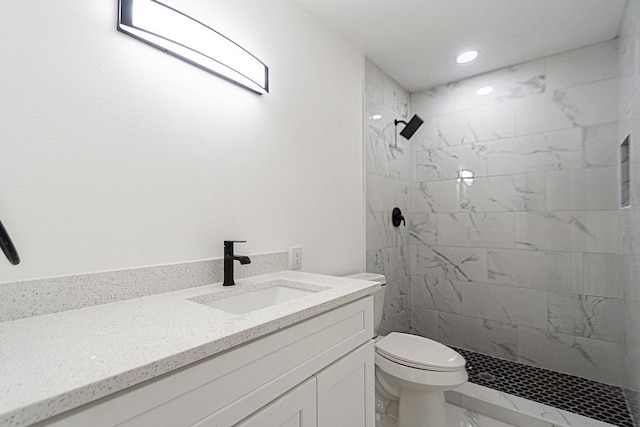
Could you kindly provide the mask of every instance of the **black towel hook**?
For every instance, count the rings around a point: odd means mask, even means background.
[[[16,249],[9,235],[1,221],[0,222],[0,247],[7,258],[11,264],[16,265],[20,264],[20,258]]]

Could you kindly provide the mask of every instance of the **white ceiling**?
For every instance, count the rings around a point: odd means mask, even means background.
[[[372,60],[409,91],[414,92],[511,65],[611,39],[617,35],[625,5],[627,0],[296,0],[340,34]],[[455,62],[456,54],[469,49],[479,50],[479,57],[473,63],[461,65]]]

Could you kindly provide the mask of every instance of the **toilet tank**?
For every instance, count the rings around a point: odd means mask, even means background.
[[[375,273],[358,273],[345,276],[347,278],[374,281],[381,283],[382,287],[381,289],[373,294],[374,302],[374,332],[377,336],[379,329],[381,323],[383,311],[386,281],[386,277],[384,275]]]

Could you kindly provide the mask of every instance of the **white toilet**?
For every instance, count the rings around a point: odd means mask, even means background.
[[[444,392],[455,388],[466,382],[468,377],[465,367],[466,363],[462,356],[447,346],[426,338],[408,334],[393,332],[386,336],[375,336],[376,392],[385,399],[398,401],[398,427],[447,427],[446,418]],[[377,335],[381,321],[386,280],[384,275],[368,273],[359,273],[347,277],[382,282],[383,288],[374,295],[375,332]]]

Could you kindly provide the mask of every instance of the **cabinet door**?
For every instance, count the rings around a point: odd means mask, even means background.
[[[234,427],[317,427],[316,400],[316,381],[313,377],[287,393],[241,422],[237,423]]]
[[[375,395],[374,342],[370,341],[337,361],[317,374],[318,427],[375,427]]]

